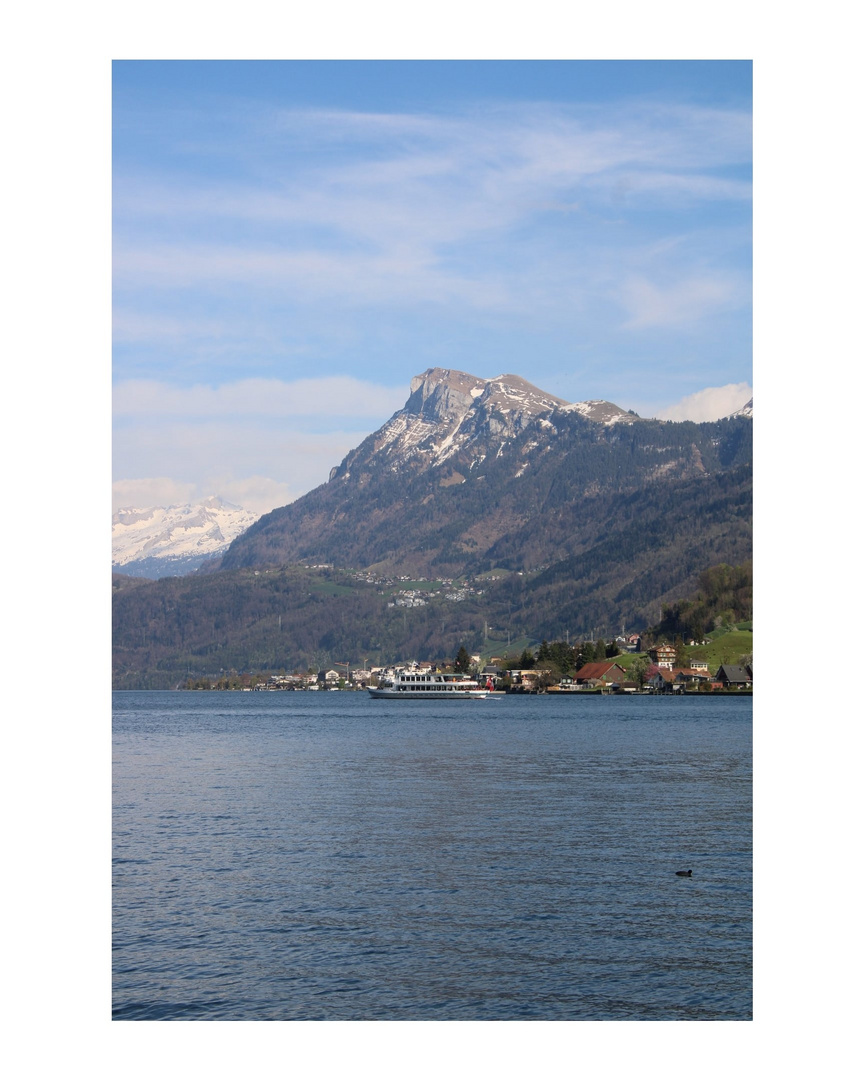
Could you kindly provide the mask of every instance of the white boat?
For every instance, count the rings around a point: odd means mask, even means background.
[[[461,673],[422,672],[414,670],[401,670],[377,687],[368,687],[369,693],[374,698],[401,699],[481,699],[486,697],[492,688],[491,683],[487,680],[486,687],[481,687],[477,681]]]

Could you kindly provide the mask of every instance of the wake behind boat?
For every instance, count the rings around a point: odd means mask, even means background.
[[[377,687],[368,687],[369,693],[373,698],[401,699],[481,699],[486,697],[492,688],[489,682],[483,687],[476,681],[461,673],[419,672],[413,671],[398,671],[389,679]]]

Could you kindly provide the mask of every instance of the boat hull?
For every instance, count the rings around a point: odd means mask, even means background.
[[[439,690],[433,689],[427,690],[380,688],[367,688],[371,698],[400,700],[411,699],[434,700],[455,700],[482,699],[487,697],[488,691],[484,689],[460,690]]]

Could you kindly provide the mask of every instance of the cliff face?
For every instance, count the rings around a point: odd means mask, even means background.
[[[518,376],[503,375],[491,380],[484,380],[451,369],[433,368],[412,379],[407,404],[332,471],[329,479],[348,476],[353,470],[383,467],[396,471],[408,468],[417,470],[439,466],[457,454],[466,452],[472,460],[482,460],[491,452],[496,452],[538,418],[566,404],[560,398],[545,393]]]

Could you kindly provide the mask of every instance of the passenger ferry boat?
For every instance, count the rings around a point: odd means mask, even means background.
[[[486,697],[492,688],[488,679],[485,687],[481,687],[478,682],[461,673],[422,672],[415,670],[399,670],[388,680],[376,688],[368,687],[371,697],[393,699],[481,699]]]

